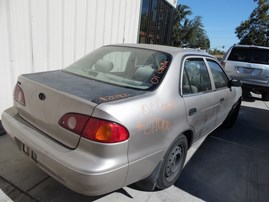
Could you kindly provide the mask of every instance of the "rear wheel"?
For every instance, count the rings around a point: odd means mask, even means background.
[[[251,97],[251,94],[249,90],[243,87],[242,88],[242,95],[244,99],[247,99]]]
[[[156,186],[160,189],[164,189],[174,184],[180,174],[182,169],[185,162],[187,152],[188,148],[187,137],[186,139],[185,135],[180,135],[169,148],[164,158],[164,162],[163,163],[158,177]]]
[[[262,100],[265,101],[269,101],[269,93],[263,93],[262,96]]]
[[[6,133],[2,125],[1,120],[0,121],[0,136],[6,134]]]

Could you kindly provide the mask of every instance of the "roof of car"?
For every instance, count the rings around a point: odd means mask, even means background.
[[[172,54],[176,54],[180,52],[182,53],[189,54],[201,54],[207,56],[212,56],[205,51],[200,49],[187,48],[183,48],[170,46],[161,45],[151,44],[146,44],[132,43],[128,43],[126,44],[115,44],[111,46],[115,46],[132,47],[148,49],[165,52]]]
[[[232,46],[235,47],[241,47],[254,48],[258,48],[269,49],[269,47],[264,46],[250,45],[242,45],[236,44]]]

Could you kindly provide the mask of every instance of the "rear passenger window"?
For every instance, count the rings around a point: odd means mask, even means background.
[[[190,58],[185,61],[182,82],[182,91],[184,95],[189,94],[204,92],[211,90],[212,90],[210,79],[207,68],[203,59],[201,58]]]
[[[218,63],[212,60],[208,60],[208,64],[213,76],[214,81],[216,89],[226,87],[228,86],[228,79],[226,75],[223,70]]]

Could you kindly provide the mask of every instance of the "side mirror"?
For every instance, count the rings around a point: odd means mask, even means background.
[[[240,80],[231,79],[230,81],[229,79],[228,86],[229,88],[234,87],[241,87],[242,85],[240,81]]]

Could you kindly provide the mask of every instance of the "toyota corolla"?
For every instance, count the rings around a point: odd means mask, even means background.
[[[77,192],[87,195],[99,195],[104,194],[136,182],[145,187],[164,189],[174,184],[183,168],[188,149],[198,140],[207,135],[221,125],[232,127],[237,118],[241,102],[241,91],[240,82],[230,79],[226,74],[217,60],[206,52],[199,50],[153,45],[139,44],[125,44],[121,45],[110,45],[99,48],[66,68],[61,70],[19,75],[14,91],[14,106],[2,112],[2,123],[6,131],[14,141],[20,150],[30,158],[42,169],[64,185]]]

